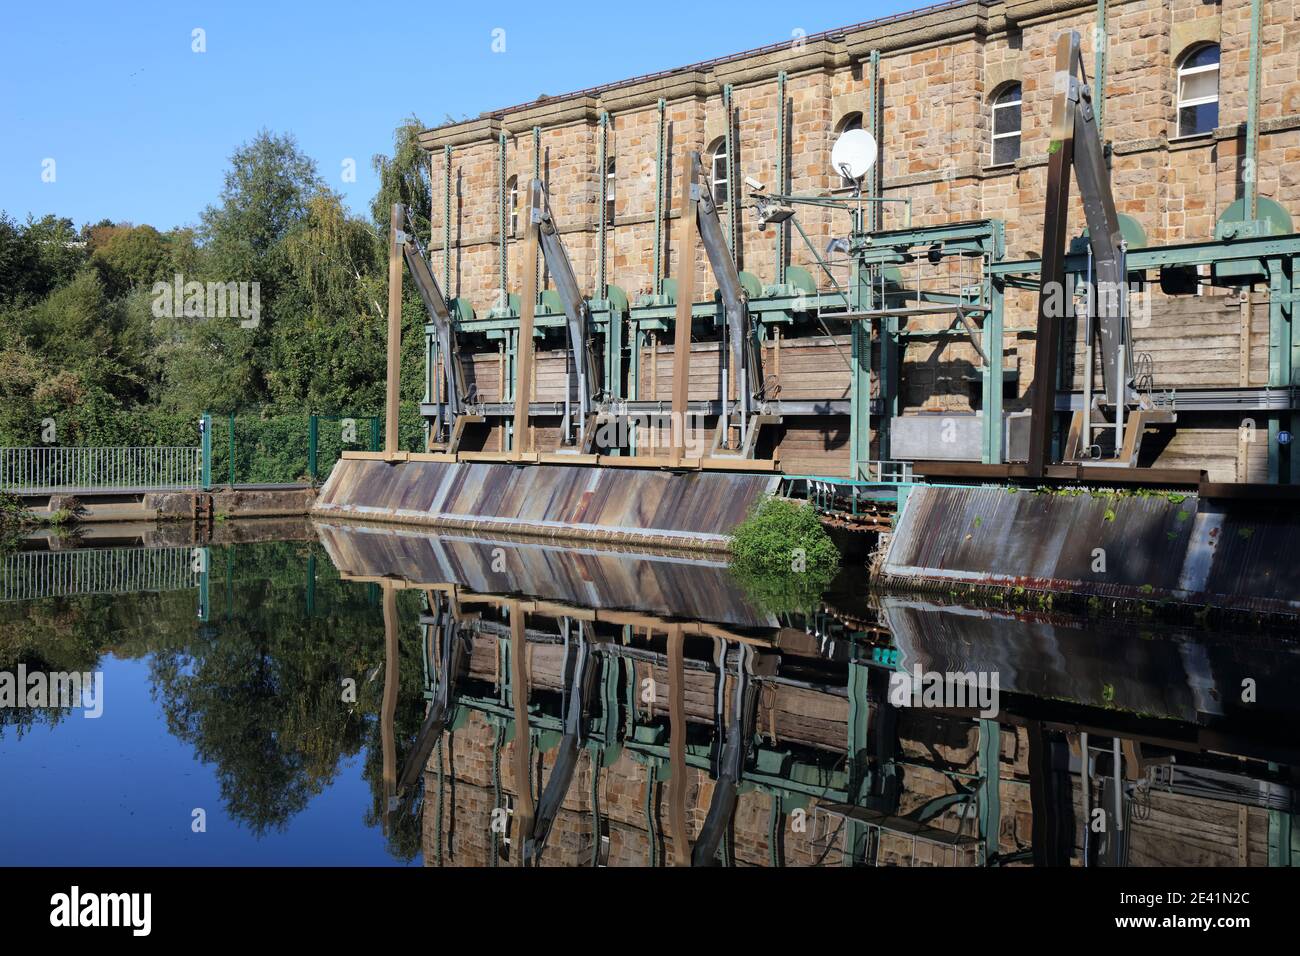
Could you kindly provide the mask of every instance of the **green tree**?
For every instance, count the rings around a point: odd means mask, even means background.
[[[171,246],[165,237],[152,226],[145,225],[131,228],[113,228],[103,240],[96,242],[90,258],[110,294],[116,297],[139,287],[149,288],[155,282],[166,277],[172,254]]]
[[[394,151],[391,157],[376,153],[372,158],[372,167],[381,181],[371,205],[371,214],[381,235],[387,236],[390,228],[391,206],[399,202],[405,204],[423,227],[419,229],[420,237],[426,244],[431,240],[428,228],[432,197],[428,154],[419,142],[419,136],[425,125],[413,113],[394,131]]]

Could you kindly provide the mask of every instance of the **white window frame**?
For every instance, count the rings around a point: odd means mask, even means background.
[[[509,207],[510,238],[518,238],[519,211],[518,206],[518,181],[517,176],[511,176],[507,183]]]
[[[710,170],[709,175],[711,196],[717,206],[725,206],[729,201],[729,194],[727,142],[724,136],[715,142],[714,148],[710,150]],[[719,161],[721,161],[721,178],[719,174]]]
[[[1006,84],[996,92],[991,102],[990,121],[990,166],[1011,166],[1020,156],[1019,144],[1016,150],[1016,157],[1009,161],[998,161],[996,152],[997,140],[1014,138],[1019,142],[1023,129],[1023,87],[1020,82]],[[1017,107],[1022,122],[1015,131],[998,133],[996,116],[999,109],[1006,109]],[[1019,91],[1018,97],[1012,101],[998,102],[1003,95],[1013,88]]]
[[[1182,112],[1184,108],[1219,103],[1220,99],[1221,69],[1221,48],[1216,44],[1205,44],[1186,51],[1180,59],[1180,64],[1176,72],[1175,107],[1175,127],[1176,139],[1209,135],[1212,130],[1184,132],[1182,128]],[[1187,100],[1182,99],[1184,77],[1208,73],[1216,74],[1215,91],[1212,96],[1195,97]],[[1219,49],[1219,58],[1215,63],[1192,67],[1185,66],[1187,62],[1201,50],[1211,47]]]

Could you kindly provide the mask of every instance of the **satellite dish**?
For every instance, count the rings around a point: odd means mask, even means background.
[[[862,129],[852,129],[841,134],[833,146],[831,159],[834,172],[838,175],[843,175],[856,181],[866,174],[875,163],[878,153],[877,143],[874,137],[869,131]]]

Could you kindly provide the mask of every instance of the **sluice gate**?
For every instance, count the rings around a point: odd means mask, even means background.
[[[318,522],[315,528],[332,562],[350,580],[397,581],[410,588],[450,587],[481,595],[528,595],[536,601],[603,611],[629,611],[741,628],[778,627],[776,616],[757,607],[728,573],[725,561],[605,545],[581,548],[529,540],[454,534],[433,535],[413,529],[393,530]]]
[[[1218,500],[1194,494],[1019,489],[1008,487],[949,487],[917,485],[911,490],[881,568],[886,579],[898,581],[1069,593],[1103,599],[1173,601],[1237,611],[1291,615],[1300,612],[1300,522],[1293,505],[1285,501]]]
[[[510,464],[433,461],[414,456],[405,460],[346,458],[337,463],[312,510],[316,516],[453,528],[466,531],[617,542],[699,551],[726,551],[729,534],[760,498],[775,492],[780,479],[774,475],[666,471],[557,465],[535,466]]]

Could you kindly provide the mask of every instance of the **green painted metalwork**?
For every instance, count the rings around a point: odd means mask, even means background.
[[[609,112],[601,111],[599,121],[599,152],[598,161],[599,207],[597,278],[596,294],[601,298],[607,298],[607,257],[608,229],[610,224],[607,220],[608,190],[608,148]]]
[[[789,108],[786,91],[787,73],[783,70],[778,73],[777,80],[778,125],[777,134],[777,165],[776,178],[779,192],[785,193],[788,178],[787,157],[789,146],[788,112]],[[775,283],[782,286],[785,282],[787,223],[777,223],[775,250]],[[728,186],[729,192],[734,194],[736,190],[734,179],[729,179]]]
[[[451,295],[451,183],[452,179],[451,168],[452,147],[448,144],[444,148],[444,257],[443,282],[443,289],[446,295]]]
[[[1280,236],[1242,236],[1231,241],[1217,240],[1193,243],[1149,247],[1128,251],[1126,263],[1129,270],[1135,272],[1152,270],[1171,265],[1197,265],[1253,259],[1300,258],[1300,233]],[[997,262],[992,266],[993,274],[1010,277],[1038,277],[1041,266],[1039,259],[1025,260],[1005,260]],[[1066,271],[1075,274],[1085,273],[1087,269],[1087,257],[1083,254],[1066,256]],[[1027,287],[1036,287],[1036,283]]]
[[[211,443],[212,421],[211,414],[204,412],[200,418],[201,458],[201,485],[204,490],[210,490],[212,486],[212,448]]]
[[[319,417],[314,414],[309,416],[308,453],[308,474],[314,483],[318,478],[318,454],[319,432]]]
[[[869,70],[870,86],[868,128],[878,143],[883,147],[882,125],[883,115],[880,106],[880,51],[872,50],[869,55]],[[868,175],[868,196],[875,201],[881,197],[883,150],[875,165]],[[882,210],[878,201],[869,204],[869,231],[874,232],[881,228]],[[910,205],[908,219],[910,224]]]
[[[663,293],[663,264],[662,260],[664,196],[666,151],[666,100],[660,97],[657,104],[658,124],[656,162],[656,175],[654,247],[654,287],[656,296]]]
[[[851,453],[851,474],[856,479],[865,478],[865,463],[871,461],[871,392],[872,358],[871,328],[867,322],[854,322],[851,327],[850,435]],[[855,257],[849,294],[852,310],[870,308],[870,273],[859,257]]]
[[[725,84],[723,88],[723,106],[726,123],[725,136],[727,164],[727,173],[728,193],[727,197],[728,223],[728,247],[734,259],[738,245],[739,191],[736,175],[738,167],[735,151],[733,89],[732,84]]]
[[[499,194],[498,198],[499,226],[499,259],[498,308],[504,308],[508,301],[508,238],[510,210],[508,209],[507,172],[507,138],[505,132],[501,132],[498,141]]]
[[[1244,191],[1249,219],[1254,220],[1257,214],[1258,187],[1257,183],[1259,91],[1261,60],[1260,36],[1262,13],[1262,0],[1251,0],[1251,14],[1249,44],[1248,105],[1245,164],[1242,174]]]
[[[982,293],[989,310],[985,315],[983,327],[983,349],[988,358],[982,380],[982,407],[984,418],[984,433],[982,443],[982,462],[987,463],[999,463],[1003,462],[1004,324],[1005,293],[1003,280],[993,278],[990,266],[1001,258],[1005,251],[1005,226],[1001,220],[992,222],[992,248],[986,250]]]
[[[991,307],[984,320],[982,342],[985,353],[989,359],[982,379],[982,404],[984,431],[982,442],[982,462],[995,464],[1002,463],[1004,455],[1003,399],[1004,389],[1004,283],[989,276],[987,281],[987,300]]]
[[[1097,16],[1093,39],[1095,51],[1095,63],[1093,83],[1093,101],[1095,109],[1097,129],[1102,131],[1104,124],[1108,45],[1107,0],[1097,0]]]
[[[1296,370],[1300,365],[1300,339],[1295,330],[1294,260],[1270,260],[1269,265],[1269,385],[1290,386],[1297,384]],[[1280,442],[1283,432],[1294,435],[1294,416],[1289,412],[1269,416],[1269,482],[1289,484],[1300,480],[1300,468],[1296,467],[1296,443],[1293,438],[1285,445]]]
[[[210,614],[210,578],[209,573],[211,552],[207,546],[196,549],[200,564],[198,573],[199,581],[199,591],[196,617],[201,622],[208,622]]]
[[[541,127],[535,125],[532,129],[533,151],[533,179],[540,180],[542,175],[541,156]],[[545,263],[543,255],[538,255],[536,269],[538,296],[540,300],[545,291]]]
[[[229,415],[228,430],[228,477],[229,483],[232,487],[235,483],[235,460],[236,456],[235,447],[235,440],[236,418],[233,412]]]
[[[1001,814],[1000,801],[1000,725],[996,720],[980,719],[979,724],[979,765],[980,775],[977,790],[979,831],[981,840],[980,862],[986,866],[994,863],[998,857]]]
[[[848,669],[847,695],[849,704],[849,715],[847,723],[847,745],[848,763],[847,802],[856,806],[861,804],[870,796],[871,784],[869,769],[870,718],[869,667],[856,660],[851,660]],[[854,819],[846,819],[846,851],[842,857],[842,865],[851,866],[858,862],[858,848],[868,834],[866,825]],[[856,644],[852,646],[854,658],[860,657],[863,648]]]

